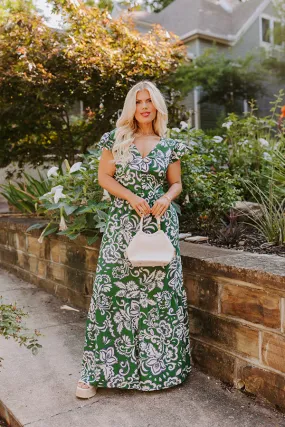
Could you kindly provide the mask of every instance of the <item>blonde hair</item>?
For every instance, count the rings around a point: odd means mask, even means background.
[[[148,90],[153,104],[157,111],[156,116],[152,123],[154,132],[159,136],[162,137],[166,134],[168,119],[168,113],[165,100],[162,94],[155,84],[149,81],[145,80],[138,83],[131,88],[127,94],[124,104],[122,112],[116,123],[115,138],[112,152],[116,163],[122,163],[124,166],[131,158],[129,147],[135,138],[134,134],[138,131],[139,125],[135,117],[136,107],[136,96],[137,92],[145,89]]]

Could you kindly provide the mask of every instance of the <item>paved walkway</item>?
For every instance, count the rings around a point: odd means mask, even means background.
[[[33,356],[31,352],[13,342],[0,337],[0,355],[4,358],[3,367],[0,373],[0,399],[24,426],[37,427],[158,427],[285,427],[285,416],[236,390],[230,390],[218,381],[205,375],[194,369],[185,384],[167,390],[152,392],[142,392],[126,390],[100,388],[97,395],[88,401],[80,400],[75,397],[76,384],[79,377],[85,330],[86,313],[61,309],[63,303],[55,297],[36,287],[0,269],[0,292],[6,303],[15,303],[31,314],[26,320],[26,325],[33,329],[38,328],[44,335],[41,339],[42,348],[37,356]]]

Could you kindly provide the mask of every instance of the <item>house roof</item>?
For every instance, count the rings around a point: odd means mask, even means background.
[[[159,24],[164,28],[178,35],[182,40],[186,42],[196,35],[218,39],[222,42],[230,44],[234,44],[259,15],[267,6],[271,0],[251,0],[243,2],[236,0],[175,0],[159,13],[152,13],[144,11],[137,11],[129,12],[138,26],[143,26],[150,27],[154,24]]]

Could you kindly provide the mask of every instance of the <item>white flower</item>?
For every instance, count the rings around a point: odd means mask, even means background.
[[[221,143],[219,142],[223,141],[223,138],[219,136],[215,136],[212,138],[214,142]]]
[[[184,121],[181,121],[180,124],[182,130],[188,129],[188,123]]]
[[[38,241],[39,243],[43,243],[44,236],[43,235],[43,231],[38,239]]]
[[[107,200],[110,201],[111,199],[110,195],[107,190],[104,189],[103,191],[103,195],[101,201]]]
[[[181,130],[182,129],[176,128],[172,128],[172,130],[179,133]]]
[[[264,159],[269,161],[273,159],[272,158],[268,152],[264,152],[263,155],[263,157]]]
[[[61,215],[60,223],[59,226],[59,230],[63,231],[67,229],[68,228],[67,226],[63,215]]]
[[[224,123],[223,122],[222,127],[227,127],[225,128],[229,129],[233,123],[232,121],[229,121]]]
[[[73,164],[70,169],[69,173],[71,173],[81,170],[86,170],[86,168],[82,167],[81,168],[82,162],[77,162]]]
[[[47,172],[47,177],[50,178],[52,176],[57,176],[57,171],[59,168],[54,166],[50,168]]]
[[[269,142],[263,138],[259,138],[259,141],[262,146],[267,147],[269,146]]]
[[[47,198],[47,199],[51,199],[53,197],[53,193],[51,191],[47,193],[46,193],[39,197],[40,200]]]
[[[54,192],[54,202],[57,203],[58,203],[59,199],[62,198],[66,198],[67,196],[62,193],[63,187],[62,185],[58,185],[58,186],[52,188],[51,191],[53,194]],[[49,194],[48,192],[47,194]]]

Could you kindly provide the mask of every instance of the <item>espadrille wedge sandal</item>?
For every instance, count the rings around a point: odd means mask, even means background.
[[[77,386],[76,393],[76,397],[84,399],[88,399],[92,397],[96,394],[97,390],[97,388],[81,380],[79,380]],[[84,384],[88,386],[88,388],[82,388],[81,385]]]

